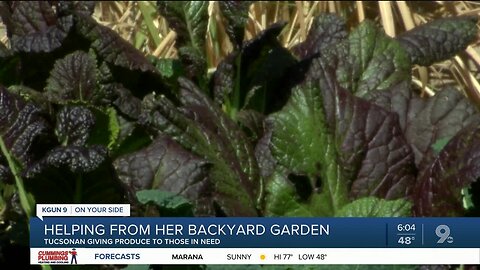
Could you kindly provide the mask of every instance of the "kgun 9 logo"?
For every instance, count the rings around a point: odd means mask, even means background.
[[[442,244],[446,241],[448,242],[446,243],[453,243],[453,238],[454,237],[450,236],[450,230],[449,226],[445,225],[438,225],[436,228],[435,232],[436,234],[439,238],[437,242],[437,243]]]

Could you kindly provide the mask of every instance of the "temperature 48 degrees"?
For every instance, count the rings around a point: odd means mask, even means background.
[[[327,254],[299,254],[298,256],[299,260],[325,260],[327,256]]]
[[[408,245],[412,244],[412,243],[415,239],[415,237],[413,236],[401,236],[399,237],[397,242],[402,245]]]

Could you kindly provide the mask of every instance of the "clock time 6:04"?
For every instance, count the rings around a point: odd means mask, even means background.
[[[397,231],[400,232],[411,232],[415,231],[416,227],[415,224],[410,224],[406,223],[408,224],[398,224],[397,227]]]

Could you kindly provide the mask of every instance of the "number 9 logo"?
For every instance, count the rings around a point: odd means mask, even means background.
[[[450,235],[450,228],[446,225],[440,225],[436,227],[435,233],[439,238],[440,239],[436,242],[441,244],[445,242]]]

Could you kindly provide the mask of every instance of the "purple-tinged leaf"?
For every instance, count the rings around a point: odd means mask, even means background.
[[[298,58],[303,59],[311,57],[317,54],[322,54],[324,50],[330,47],[335,46],[347,38],[347,35],[345,21],[340,17],[334,14],[325,13],[318,16],[314,19],[313,24],[310,29],[307,38],[304,42],[300,43],[292,48],[292,51]]]
[[[284,78],[289,78],[291,70],[298,63],[293,56],[278,42],[277,37],[285,26],[285,23],[275,23],[251,40],[245,42],[241,49],[232,53],[223,60],[219,65],[214,75],[214,84],[213,89],[215,101],[220,104],[227,104],[227,113],[233,115],[241,109],[250,109],[267,113],[278,110],[285,103],[288,98],[289,93],[287,85]]]
[[[265,116],[257,111],[251,110],[241,110],[237,115],[237,120],[239,124],[243,129],[243,130],[248,137],[252,145],[256,145],[259,139],[263,137],[264,133],[264,122]]]
[[[272,131],[273,127],[271,122],[265,122],[265,129],[263,137],[261,137],[255,147],[255,156],[259,166],[260,171],[260,175],[265,179],[273,174],[277,165],[276,161],[272,154],[270,147],[270,143],[272,135]]]
[[[74,173],[86,173],[91,172],[98,168],[105,160],[107,156],[107,151],[104,146],[96,145],[88,147],[71,145],[69,146],[60,146],[51,150],[40,160],[28,167],[24,173],[27,178],[32,178],[50,168],[65,168]]]
[[[245,30],[245,26],[248,20],[248,11],[252,1],[219,1],[218,4],[224,20],[225,29],[234,47],[239,48],[241,47],[244,37]]]
[[[25,165],[31,161],[31,150],[35,147],[32,142],[45,134],[48,129],[48,122],[43,118],[41,110],[33,103],[27,102],[17,95],[10,93],[4,87],[0,86],[0,135],[13,156],[16,159]]]
[[[185,69],[186,76],[189,78],[193,78],[204,71],[207,63],[204,55],[200,52],[192,47],[185,46],[178,49],[178,52]]]
[[[47,81],[46,92],[47,97],[53,102],[60,103],[65,103],[71,101],[89,102],[95,104],[101,103],[105,96],[103,92],[97,85],[97,70],[95,58],[87,53],[80,51],[76,51],[56,61],[49,78]]]
[[[73,17],[69,15],[67,16],[57,17],[51,5],[46,1],[23,1],[14,5],[10,13],[4,9],[2,18],[7,21],[7,25],[13,50],[20,52],[50,52],[60,47],[63,41],[67,36],[73,25]]]
[[[130,154],[124,155],[115,160],[114,165],[120,180],[128,187],[128,191],[134,194],[138,191],[148,189],[154,189],[165,190],[177,195],[183,196],[193,202],[195,207],[193,212],[198,216],[210,216],[215,214],[211,183],[207,177],[209,164],[204,160],[194,155],[185,149],[173,140],[166,136],[160,135],[152,144],[145,148]]]
[[[427,99],[423,99],[419,97],[411,99],[408,109],[408,116],[405,133],[405,136],[412,148],[417,166],[425,165],[430,163],[433,152],[433,144],[440,139],[449,139],[455,136],[459,131],[473,123],[480,122],[480,115],[476,107],[464,96],[457,90],[453,88],[447,88],[441,91],[438,91],[436,95]]]
[[[57,5],[56,6],[58,15],[59,14],[70,14],[74,12],[88,16],[92,15],[94,11],[95,7],[97,3],[96,1],[58,1]]]
[[[11,171],[8,166],[1,164],[7,164],[7,162],[3,160],[0,160],[0,184],[15,184],[15,181],[11,172]]]
[[[480,122],[478,121],[465,128],[452,138],[433,162],[419,173],[417,183],[414,190],[413,197],[415,203],[414,208],[414,214],[417,216],[458,216],[464,213],[461,190],[469,186],[480,178]]]
[[[433,144],[439,140],[451,138],[461,130],[472,123],[480,120],[480,115],[474,105],[456,89],[452,88],[446,88],[437,92],[435,96],[427,98],[422,98],[413,92],[406,82],[386,91],[379,91],[372,98],[374,103],[382,107],[399,115],[399,121],[406,139],[411,147],[415,156],[415,163],[419,168],[430,163],[435,155],[433,152]]]
[[[91,111],[85,107],[81,106],[64,106],[57,115],[57,120],[55,130],[57,136],[62,145],[67,146],[65,145],[83,146],[87,141],[90,132],[92,128],[95,124],[95,117]]]
[[[234,64],[238,56],[238,53],[233,53],[229,55],[219,63],[213,77],[214,84],[213,89],[214,98],[215,102],[221,106],[229,96],[235,89],[236,85],[235,84],[235,77],[238,67]]]
[[[207,177],[212,184],[212,196],[219,212],[229,216],[257,216],[257,200],[261,195],[261,181],[256,161],[254,157],[253,150],[245,135],[234,122],[217,107],[208,97],[204,96],[192,82],[182,79],[180,83],[180,93],[183,106],[176,108],[169,100],[162,96],[158,97],[152,96],[144,101],[145,109],[140,121],[159,132],[170,136],[185,149],[206,160],[211,166]]]
[[[407,123],[409,120],[409,108],[413,90],[411,87],[410,81],[404,81],[396,85],[395,85],[388,89],[383,91],[375,91],[370,95],[369,100],[370,101],[379,106],[380,106],[389,111],[397,113],[399,119],[399,123],[403,131],[405,131]]]
[[[113,102],[113,104],[119,111],[132,119],[137,119],[141,113],[141,100],[136,97],[127,89],[121,85],[116,85],[115,90],[116,94],[116,98]]]
[[[459,17],[444,18],[433,21],[415,28],[400,35],[396,38],[409,54],[412,64],[417,64],[427,66],[437,62],[445,60],[453,56],[467,47],[477,36],[478,29],[476,24],[479,19],[475,16],[457,16]]]
[[[227,56],[224,60],[220,62],[214,75],[214,95],[215,101],[221,104],[228,95],[235,91],[240,91],[239,95],[244,99],[249,89],[234,89],[239,87],[248,88],[253,88],[251,81],[256,72],[250,71],[255,68],[255,62],[260,62],[262,59],[262,52],[268,55],[273,46],[279,49],[277,37],[286,24],[284,23],[275,23],[252,39],[248,41],[244,44],[239,52],[234,52]],[[240,73],[240,78],[238,77],[238,73]],[[250,72],[250,74],[245,73]]]
[[[98,24],[93,18],[77,13],[76,16],[77,23],[76,24],[77,31],[91,42],[91,46],[99,58],[100,58],[108,63],[131,70],[149,71],[150,72],[155,73],[156,71],[153,65],[148,61],[144,55],[111,29],[105,26]]]

